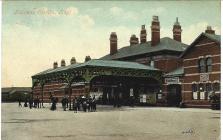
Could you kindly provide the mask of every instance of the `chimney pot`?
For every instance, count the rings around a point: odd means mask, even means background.
[[[213,30],[211,26],[207,26],[207,30],[206,28],[205,33],[211,34],[215,34],[215,30]]]
[[[76,64],[76,60],[75,57],[72,57],[70,62],[71,66],[72,64]]]
[[[53,67],[55,70],[58,66],[58,63],[56,62],[53,63]]]
[[[85,62],[92,60],[91,59],[91,57],[90,56],[86,56],[85,58]]]
[[[181,33],[182,31],[180,23],[178,22],[178,18],[177,16],[176,21],[173,26],[173,39],[177,41],[181,42]]]
[[[117,37],[116,32],[111,32],[110,37],[110,55],[112,55],[116,53],[117,53]]]
[[[159,16],[153,16],[153,20],[151,24],[151,46],[155,46],[160,43],[160,23],[158,17]]]
[[[63,58],[61,61],[61,67],[67,66],[66,65],[65,60]]]
[[[145,27],[145,25],[142,25],[141,28],[140,37],[140,41],[141,45],[142,43],[146,43],[147,39],[147,33]]]
[[[131,34],[130,41],[130,46],[135,45],[139,43],[139,41],[135,34],[133,34],[132,36]]]

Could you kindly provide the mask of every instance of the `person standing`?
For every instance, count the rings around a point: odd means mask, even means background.
[[[24,107],[28,107],[27,102],[28,102],[27,99],[28,98],[25,98]]]
[[[52,97],[52,104],[51,109],[52,111],[56,110],[56,106],[57,100],[55,97]]]
[[[21,100],[21,98],[18,99],[19,105],[19,107],[22,107]]]
[[[40,108],[40,100],[38,96],[37,97],[37,107]]]
[[[75,99],[77,98],[73,99],[73,107],[74,113],[77,113],[78,107],[77,103],[77,99]]]
[[[33,105],[33,101],[31,97],[29,100],[29,108],[32,109]]]
[[[95,113],[96,109],[96,102],[95,95],[92,100],[92,109]]]
[[[63,99],[61,101],[63,110],[66,111],[66,98],[64,96]]]

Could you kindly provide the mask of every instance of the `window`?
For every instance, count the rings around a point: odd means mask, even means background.
[[[203,73],[206,72],[205,63],[205,62],[204,58],[200,58],[202,59],[199,59],[199,73]]]
[[[192,89],[193,95],[193,99],[197,100],[198,98],[197,85],[195,82],[193,85],[192,83]]]
[[[206,60],[206,66],[207,72],[211,72],[212,70],[212,58],[208,57]]]
[[[207,83],[206,86],[207,98],[205,99],[210,99],[210,95],[212,94],[213,90],[212,83]]]
[[[148,64],[149,66],[154,67],[154,60],[150,60]]]
[[[192,86],[192,90],[193,92],[197,92],[197,84],[194,83]]]
[[[199,85],[200,99],[203,100],[205,99],[205,88],[203,83],[200,83]]]
[[[213,84],[213,89],[215,93],[220,93],[220,84],[221,83],[217,82]]]

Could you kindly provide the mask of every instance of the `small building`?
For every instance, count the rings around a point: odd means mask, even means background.
[[[6,87],[2,88],[2,102],[15,102],[19,100],[20,98],[23,102],[25,99],[25,98],[29,98],[31,94],[32,90],[31,91],[31,87]]]

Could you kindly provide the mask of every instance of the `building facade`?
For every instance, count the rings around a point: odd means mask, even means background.
[[[165,37],[160,39],[160,22],[158,16],[153,16],[151,24],[151,40],[147,42],[147,31],[145,25],[142,25],[139,38],[135,35],[131,35],[128,46],[118,49],[118,35],[113,31],[110,36],[110,53],[96,60],[92,60],[87,55],[85,63],[76,63],[75,57],[71,59],[71,64],[66,66],[64,59],[61,62],[61,67],[55,62],[52,68],[32,76],[33,82],[33,93],[34,99],[37,95],[41,97],[43,102],[49,102],[49,98],[52,94],[60,99],[64,96],[68,96],[70,100],[75,97],[85,95],[85,96],[94,95],[101,97],[104,104],[112,104],[116,100],[120,100],[123,104],[128,105],[129,98],[134,98],[138,104],[169,106],[177,106],[182,103],[189,107],[207,107],[210,105],[209,98],[209,94],[216,93],[220,94],[220,36],[215,34],[209,26],[206,31],[196,38],[191,45],[187,45],[181,42],[181,35],[182,31],[181,26],[177,18],[173,26],[173,38]]]

